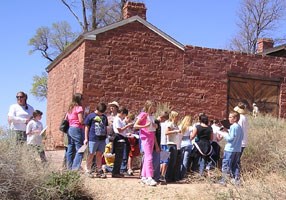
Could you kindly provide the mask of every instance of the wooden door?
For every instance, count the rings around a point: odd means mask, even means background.
[[[252,112],[252,105],[255,101],[259,109],[259,112],[265,114],[270,114],[278,117],[279,111],[279,103],[280,83],[279,81],[263,80],[259,79],[255,79],[236,77],[229,77],[228,94],[228,112],[232,110],[237,104],[240,101],[245,103],[249,112]]]

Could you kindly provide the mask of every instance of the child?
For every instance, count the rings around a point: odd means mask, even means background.
[[[94,177],[92,173],[92,169],[91,169],[94,156],[96,157],[96,162],[97,172],[96,177],[102,178],[106,178],[106,176],[103,171],[102,168],[102,156],[105,149],[105,145],[106,145],[105,141],[107,136],[107,131],[108,121],[106,116],[104,113],[106,110],[107,106],[103,103],[99,103],[97,106],[95,111],[87,116],[84,122],[86,126],[85,127],[85,138],[84,142],[85,146],[88,142],[89,149],[89,153],[87,157],[86,166],[87,170],[86,173],[90,178]]]
[[[124,107],[120,107],[116,116],[114,119],[113,124],[113,130],[115,133],[115,138],[113,144],[113,153],[115,153],[114,167],[113,168],[112,173],[112,177],[115,178],[120,178],[124,177],[124,175],[120,173],[120,170],[123,158],[124,150],[125,145],[128,143],[128,138],[126,137],[130,135],[131,134],[126,132],[126,128],[127,129],[134,124],[132,123],[126,124],[124,121],[125,118],[128,114],[128,110]]]
[[[192,148],[192,144],[190,138],[191,134],[193,130],[192,122],[192,118],[190,115],[186,115],[180,124],[179,127],[182,133],[181,148],[181,153],[182,157],[180,163],[180,172],[179,177],[180,179],[184,179],[186,176],[186,174],[190,166],[190,159]]]
[[[226,183],[226,177],[228,173],[233,178],[232,181],[234,184],[239,185],[240,181],[239,182],[240,176],[240,158],[241,148],[243,136],[243,132],[241,127],[238,123],[240,116],[238,112],[231,112],[229,115],[229,120],[230,124],[232,124],[230,127],[229,132],[219,131],[219,133],[226,141],[227,142],[224,149],[224,154],[222,164],[222,179],[218,182],[221,184],[225,185]]]
[[[41,111],[37,110],[36,109],[33,113],[33,117],[31,121],[29,121],[26,128],[27,140],[27,144],[35,147],[37,150],[40,156],[42,162],[46,162],[47,161],[46,159],[45,152],[42,146],[42,138],[41,131],[43,130],[43,126],[40,120],[41,120],[42,116],[43,113]]]
[[[167,141],[168,150],[170,153],[170,155],[167,169],[165,177],[167,182],[172,182],[176,181],[176,176],[175,178],[178,168],[175,167],[178,167],[176,163],[177,163],[178,151],[177,147],[178,135],[181,132],[178,126],[179,114],[175,111],[171,111],[169,117],[169,119],[167,123],[167,131],[166,129]]]
[[[152,156],[155,138],[155,134],[156,128],[155,119],[153,115],[155,111],[154,103],[151,101],[147,100],[144,106],[143,111],[139,114],[135,123],[134,128],[139,128],[140,130],[140,134],[141,142],[144,153],[144,158],[141,173],[141,182],[144,184],[151,186],[156,186],[157,182],[152,178],[153,176],[153,156]]]
[[[107,163],[103,166],[103,170],[106,172],[112,172],[114,164],[115,156],[116,155],[112,154],[112,148],[113,144],[114,136],[110,136],[109,138],[109,142],[105,147],[105,151],[103,155],[104,155],[105,163]]]
[[[130,133],[130,136],[128,136],[128,141],[130,146],[130,150],[128,156],[128,164],[127,168],[128,168],[127,174],[130,176],[133,176],[133,164],[134,158],[140,155],[139,138],[139,133],[135,131],[136,130],[132,127],[128,128],[127,132]],[[128,115],[125,120],[126,124],[131,123],[135,120],[135,115],[133,114],[128,114]]]

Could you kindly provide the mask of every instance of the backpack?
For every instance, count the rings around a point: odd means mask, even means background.
[[[103,116],[105,115],[101,116],[96,115],[95,118],[92,119],[92,123],[94,123],[95,135],[98,136],[105,136],[107,135],[106,120],[107,120],[106,117]]]

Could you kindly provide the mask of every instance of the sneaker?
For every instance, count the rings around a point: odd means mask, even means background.
[[[217,182],[221,185],[226,186],[226,180],[223,178],[221,179]]]
[[[142,177],[140,181],[142,184],[146,184],[147,182],[147,178],[146,177]]]
[[[159,181],[165,183],[166,181],[165,176],[161,176],[159,179]]]
[[[238,179],[232,178],[230,181],[231,184],[237,186],[241,185],[240,184],[240,180]]]
[[[130,169],[127,171],[127,175],[132,176],[134,176],[133,172],[134,171]]]
[[[107,178],[106,174],[104,174],[103,170],[101,170],[97,172],[96,177],[99,178]]]
[[[145,182],[146,185],[152,186],[156,186],[157,184],[157,183],[154,179],[150,178],[148,178]]]
[[[86,170],[85,175],[90,178],[94,178],[94,175],[91,173],[93,172],[87,171]]]

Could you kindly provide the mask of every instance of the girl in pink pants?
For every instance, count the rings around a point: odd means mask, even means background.
[[[142,164],[141,177],[142,177],[141,182],[147,185],[153,186],[157,185],[157,182],[152,178],[153,176],[153,169],[152,156],[154,145],[156,127],[155,120],[153,114],[155,111],[154,103],[148,100],[145,104],[143,110],[137,117],[137,119],[135,123],[134,128],[140,128],[140,134],[141,142],[144,154],[143,165]]]

